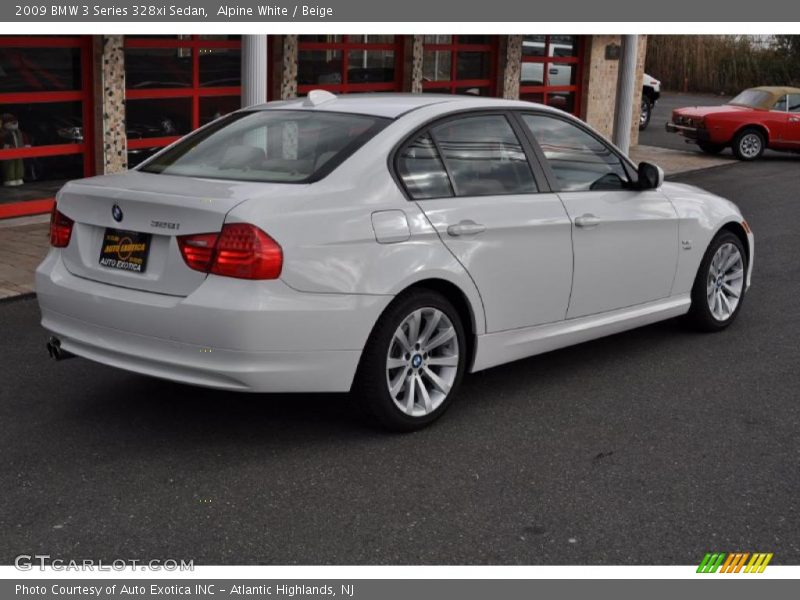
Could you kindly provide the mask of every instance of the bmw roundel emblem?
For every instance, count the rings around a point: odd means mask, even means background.
[[[114,204],[112,208],[112,215],[113,219],[117,222],[121,222],[123,218],[123,213],[120,207],[116,204]]]

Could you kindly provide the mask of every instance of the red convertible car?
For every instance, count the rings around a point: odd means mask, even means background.
[[[782,151],[800,152],[800,89],[788,87],[758,87],[745,90],[726,104],[721,106],[680,108],[673,111],[672,120],[666,124],[667,131],[677,133],[696,143],[706,153],[715,154],[730,146],[735,156],[742,160],[753,160],[759,158],[766,148]]]

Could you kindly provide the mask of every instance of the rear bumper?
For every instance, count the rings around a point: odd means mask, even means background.
[[[706,142],[710,142],[710,134],[708,130],[699,128],[680,125],[677,125],[672,122],[666,122],[665,127],[666,131],[672,133],[677,133],[693,141]]]
[[[188,297],[170,296],[117,287],[73,276],[65,267],[58,250],[52,250],[36,271],[36,288],[44,328],[60,339],[64,350],[97,362],[147,375],[211,388],[255,392],[348,392],[365,342],[377,318],[392,298],[387,296],[300,293],[280,281],[249,281],[211,276]]]

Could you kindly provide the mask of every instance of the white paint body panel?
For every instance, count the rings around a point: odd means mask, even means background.
[[[598,219],[598,224],[589,228],[573,227],[574,266],[573,284],[567,317],[572,318],[602,313],[666,298],[670,295],[678,258],[678,221],[676,211],[659,189],[644,192],[622,191],[567,192],[559,194],[572,221],[589,214]]]
[[[621,332],[685,314],[689,309],[691,301],[688,294],[679,296],[601,314],[566,320],[561,322],[540,326],[479,336],[475,362],[473,370],[477,371],[520,359]]]
[[[558,196],[552,192],[519,195],[447,198],[417,201],[443,240],[471,276],[480,291],[484,303],[488,333],[563,320],[569,300],[572,277],[572,258],[571,223]],[[448,226],[468,219],[486,227],[482,233],[455,237],[448,234]]]
[[[414,129],[450,112],[492,108],[531,110],[530,103],[466,97],[360,95],[306,107],[302,100],[274,103],[256,109],[283,108],[368,113],[396,119],[322,180],[307,184],[238,183],[139,173],[94,178],[66,186],[58,195],[58,208],[78,222],[68,248],[52,250],[36,271],[36,284],[44,328],[61,339],[64,350],[116,367],[182,382],[225,389],[260,392],[348,391],[370,332],[393,298],[414,284],[431,279],[457,288],[472,314],[469,328],[476,343],[473,371],[681,314],[688,309],[688,295],[706,246],[721,226],[743,220],[734,204],[692,187],[667,184],[641,203],[612,196],[584,198],[554,193],[410,202],[389,172],[388,156]],[[283,247],[284,261],[280,280],[250,281],[200,274],[185,267],[177,250],[175,235],[219,230],[224,222],[249,222],[263,229]],[[111,207],[116,201],[126,214],[124,226],[161,235],[144,278],[126,280],[127,273],[97,275],[96,232],[112,226]],[[590,204],[608,220],[593,231],[610,234],[578,237],[571,219]],[[485,224],[488,230],[470,239],[447,238],[447,226],[464,218]],[[179,231],[148,229],[151,220],[181,222]],[[753,241],[750,237],[748,284],[752,270]],[[681,240],[691,240],[690,250],[681,249]],[[658,265],[651,272],[639,260]],[[573,244],[577,271],[573,281]],[[647,223],[663,216],[657,227]]]

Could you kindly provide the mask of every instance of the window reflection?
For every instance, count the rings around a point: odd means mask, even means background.
[[[200,97],[200,124],[204,125],[225,115],[241,108],[241,100],[240,96],[214,96],[210,97]]]
[[[3,122],[3,132],[7,133],[5,126],[12,116],[18,124],[18,129],[26,141],[27,145],[35,146],[82,143],[84,139],[81,102],[64,102],[54,103],[44,102],[42,103],[7,104],[0,104],[0,118]]]
[[[448,81],[451,77],[451,51],[437,51],[425,51],[423,55],[423,77],[424,81]]]
[[[342,82],[342,52],[338,50],[300,50],[298,58],[298,84],[302,85],[325,84],[337,84]]]
[[[201,48],[199,52],[199,75],[200,85],[204,87],[227,87],[232,86],[237,87],[241,85],[241,53],[239,49],[216,48]]]
[[[382,50],[351,50],[348,56],[348,83],[369,83],[394,81],[395,76],[394,63],[394,51]]]
[[[173,88],[186,88],[192,86],[192,67],[191,48],[126,48],[125,55],[126,87],[130,89]]]
[[[159,99],[127,100],[126,131],[129,140],[157,137],[177,136],[191,132],[191,98],[165,98]]]
[[[15,48],[0,48],[0,93],[17,92],[33,92],[78,90],[81,86],[80,48]]]

